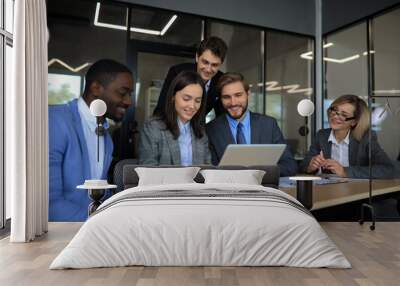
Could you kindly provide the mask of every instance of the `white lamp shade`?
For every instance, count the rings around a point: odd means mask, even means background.
[[[304,116],[309,116],[313,114],[314,110],[315,109],[314,104],[311,100],[307,99],[304,99],[300,101],[297,106],[297,110],[300,115],[306,117]]]
[[[99,99],[98,99],[91,101],[90,108],[91,114],[97,117],[99,117],[103,116],[106,112],[107,108],[106,104],[103,100]]]

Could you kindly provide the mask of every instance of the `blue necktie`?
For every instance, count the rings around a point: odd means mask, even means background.
[[[236,143],[239,144],[247,144],[246,139],[243,132],[243,125],[240,121],[239,124],[237,126]]]

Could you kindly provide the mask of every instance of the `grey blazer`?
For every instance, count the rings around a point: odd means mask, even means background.
[[[143,129],[140,135],[139,148],[139,164],[156,165],[181,165],[180,150],[178,140],[175,140],[171,132],[167,130],[164,122],[156,118],[152,118],[144,123]],[[211,163],[211,155],[208,146],[208,139],[205,133],[202,138],[198,138],[192,133],[192,150],[193,154],[192,157],[193,165],[206,165]]]
[[[348,176],[352,178],[369,178],[369,160],[368,156],[369,150],[368,133],[367,131],[359,142],[350,133],[349,142],[349,167],[345,167],[345,170]],[[375,132],[373,132],[371,141],[372,167],[372,178],[393,178],[395,175],[395,167],[393,163],[384,151],[379,145]],[[322,129],[318,131],[315,139],[304,159],[299,166],[301,172],[306,173],[307,168],[313,156],[320,154],[321,149],[326,159],[327,158],[331,158],[331,142],[328,142],[328,140],[332,129],[328,128],[326,129]]]
[[[272,117],[256,113],[250,112],[251,138],[251,144],[287,144],[275,119]],[[228,121],[225,114],[223,114],[208,124],[207,123],[206,130],[208,135],[213,164],[217,165],[221,159],[224,152],[228,144],[235,144],[235,140],[231,132]],[[279,161],[278,165],[280,169],[280,176],[286,176],[295,175],[297,171],[297,164],[287,146]]]

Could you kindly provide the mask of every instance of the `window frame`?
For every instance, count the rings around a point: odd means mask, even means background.
[[[0,64],[1,62],[0,71],[0,119],[1,117],[0,126],[0,236],[8,235],[10,228],[10,220],[7,220],[6,215],[6,206],[5,173],[5,133],[4,135],[5,127],[5,98],[6,84],[5,80],[6,62],[7,55],[6,54],[6,50],[7,46],[13,48],[13,34],[6,30],[6,20],[5,10],[6,0],[0,0],[0,11],[1,15],[0,22]],[[13,7],[13,11],[14,13],[15,1],[11,0]]]

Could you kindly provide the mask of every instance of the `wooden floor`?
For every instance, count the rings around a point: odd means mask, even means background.
[[[42,238],[28,244],[11,244],[7,238],[0,241],[0,285],[4,286],[31,285],[66,285],[70,286],[81,285],[133,285],[142,286],[165,285],[169,286],[188,285],[253,285],[257,286],[266,285],[383,285],[400,285],[400,223],[392,222],[379,222],[375,231],[370,231],[367,225],[361,226],[353,222],[330,222],[321,224],[332,239],[344,253],[352,264],[353,268],[348,270],[328,269],[312,269],[281,267],[134,267],[75,270],[48,270],[49,265],[54,258],[59,253],[80,227],[80,223],[51,223],[49,227],[49,233]]]

